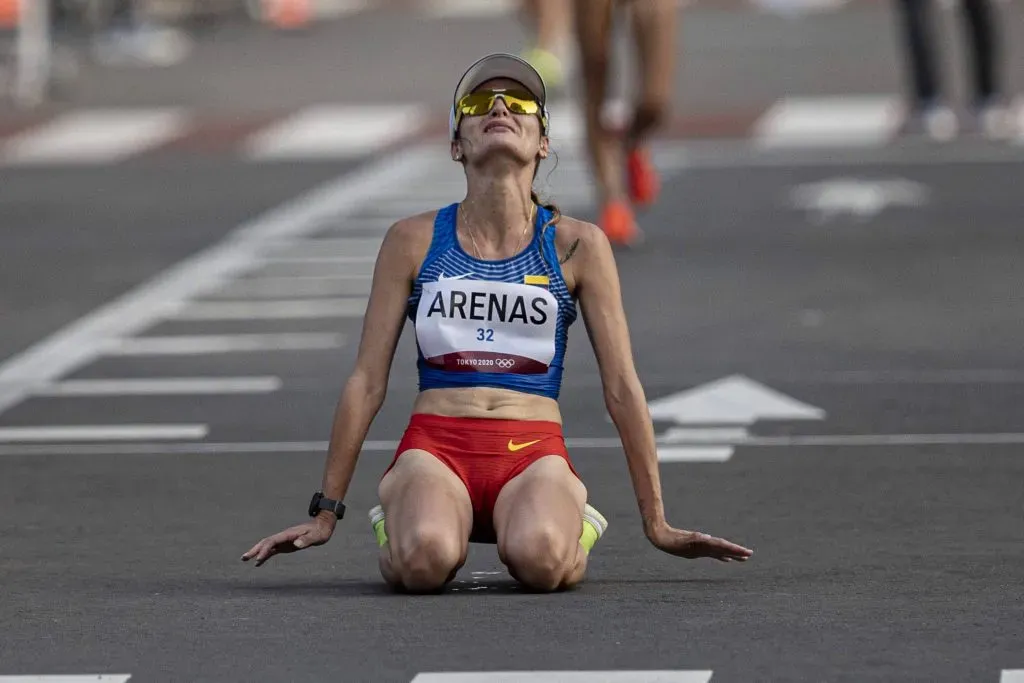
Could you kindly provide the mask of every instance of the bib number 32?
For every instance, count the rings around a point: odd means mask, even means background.
[[[490,328],[477,328],[477,335],[476,339],[480,341],[494,342],[494,330]]]

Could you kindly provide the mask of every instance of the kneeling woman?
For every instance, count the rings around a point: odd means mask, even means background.
[[[380,569],[385,580],[396,589],[415,592],[442,590],[465,562],[470,542],[492,542],[513,577],[534,590],[550,591],[574,586],[583,578],[589,552],[608,524],[587,502],[587,492],[566,452],[558,401],[568,329],[581,309],[599,365],[607,408],[621,436],[647,539],[661,551],[686,558],[710,557],[725,561],[746,560],[753,552],[726,540],[670,527],[664,518],[653,429],[643,391],[635,371],[616,267],[608,239],[596,226],[560,215],[554,206],[541,206],[531,188],[540,162],[549,152],[545,83],[531,66],[515,56],[495,53],[473,64],[456,87],[450,122],[452,159],[464,167],[468,187],[464,201],[398,221],[387,231],[378,256],[355,369],[347,381],[338,406],[321,491],[314,495],[309,512],[313,519],[262,540],[241,557],[261,565],[272,556],[326,543],[334,531],[366,432],[383,403],[394,353],[407,317],[416,329],[420,390],[404,438],[379,484],[380,505],[369,512],[380,546]]]

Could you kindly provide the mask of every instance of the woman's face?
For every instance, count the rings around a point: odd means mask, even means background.
[[[513,113],[502,98],[497,97],[490,111],[479,116],[463,115],[459,125],[459,139],[452,143],[452,156],[474,164],[496,156],[510,157],[526,166],[539,158],[547,157],[548,141],[543,135],[539,114],[523,114]],[[521,93],[529,93],[520,83],[509,79],[493,79],[480,85],[473,91],[478,93],[491,90],[504,90]]]

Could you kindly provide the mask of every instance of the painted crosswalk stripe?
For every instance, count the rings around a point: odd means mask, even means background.
[[[62,397],[79,397],[145,395],[245,394],[261,393],[270,393],[278,390],[282,385],[280,378],[271,376],[266,377],[178,378],[156,378],[92,379],[69,380],[41,387],[33,392],[37,396]]]
[[[191,321],[226,320],[285,319],[338,317],[362,317],[366,310],[367,298],[354,298],[247,301],[211,301],[193,302],[183,307],[174,315],[174,319]]]
[[[369,277],[363,275],[355,277],[342,277],[288,278],[284,277],[256,278],[233,281],[221,289],[208,295],[208,299],[222,298],[237,299],[250,298],[254,299],[292,297],[366,296],[370,293],[371,281]]]
[[[118,161],[161,144],[183,133],[187,124],[186,114],[181,109],[153,109],[149,110],[84,110],[63,115],[50,123],[33,129],[12,138],[3,145],[0,157],[7,164],[68,163],[102,163]]]
[[[327,261],[291,261],[287,260],[277,261],[266,261],[254,262],[247,275],[251,277],[331,277],[341,275],[368,277],[372,275],[374,267],[374,261],[359,261],[346,263],[342,269],[337,262]]]
[[[420,673],[413,678],[411,683],[709,683],[713,672],[697,670],[685,671],[653,670],[649,671],[513,671]]]
[[[254,160],[280,160],[298,158],[343,158],[361,155],[374,151],[416,132],[426,120],[417,105],[337,106],[310,107],[255,135],[245,145],[245,155]]]
[[[131,674],[95,674],[93,675],[16,675],[0,676],[0,683],[126,683],[131,679]]]
[[[1015,670],[1004,670],[1001,672],[1000,683],[1024,683],[1024,669],[1019,669]]]
[[[347,255],[323,254],[318,255],[310,254],[300,254],[298,255],[287,254],[283,255],[266,255],[263,260],[267,262],[284,263],[311,264],[336,264],[340,265],[351,264],[373,264],[376,260],[376,255],[370,255],[355,256]]]
[[[336,256],[368,258],[376,259],[384,237],[380,236],[371,238],[340,238],[336,237],[310,238],[286,242],[273,246],[267,253],[275,258],[286,257],[321,256],[327,255]]]
[[[174,425],[148,425],[129,425],[41,426],[21,427],[0,427],[0,443],[73,441],[174,440],[203,439],[208,434],[207,425],[192,424]]]
[[[518,6],[516,0],[427,0],[423,9],[424,13],[431,18],[467,18],[505,16],[514,12]]]
[[[754,125],[754,144],[760,148],[793,147],[883,145],[892,139],[899,125],[901,111],[897,99],[889,96],[784,98],[771,107]]]
[[[101,345],[100,354],[111,356],[151,356],[168,355],[172,356],[217,354],[245,352],[297,351],[336,349],[343,346],[345,339],[342,335],[330,333],[287,333],[279,334],[197,335],[152,336],[109,340]]]

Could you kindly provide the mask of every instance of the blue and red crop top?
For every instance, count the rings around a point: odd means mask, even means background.
[[[408,303],[407,314],[415,328],[418,353],[419,389],[423,390],[436,388],[490,386],[546,396],[557,400],[560,390],[568,329],[577,317],[576,303],[564,282],[555,247],[556,225],[540,230],[551,217],[550,211],[538,206],[534,237],[525,249],[509,259],[483,260],[472,257],[461,246],[456,235],[457,202],[438,210],[435,222],[432,243],[418,273]]]

